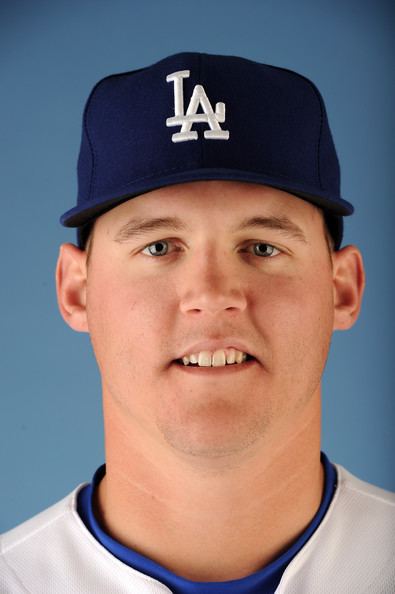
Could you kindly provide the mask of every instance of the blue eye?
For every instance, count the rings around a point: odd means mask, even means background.
[[[160,247],[169,243],[169,242],[165,240],[160,240],[146,246],[142,252],[143,253],[145,252],[144,251],[148,249],[150,255],[153,256],[164,256],[168,253],[166,248],[166,253],[157,253],[157,251],[155,250],[161,251]]]
[[[259,246],[259,248],[263,248],[264,249],[255,250],[254,248],[255,255],[267,257],[269,257],[281,252],[279,250],[270,244],[265,243],[261,242],[258,242],[251,245],[255,246]]]
[[[168,245],[172,242],[168,240],[160,240],[147,245],[142,251],[142,253],[149,256],[162,257],[168,255]],[[255,242],[249,245],[254,246],[254,255],[265,258],[269,258],[276,255],[280,253],[280,251],[272,245],[262,242]],[[145,253],[147,249],[149,253]]]

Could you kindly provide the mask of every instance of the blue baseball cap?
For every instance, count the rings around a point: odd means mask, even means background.
[[[65,227],[76,227],[78,244],[83,246],[84,232],[101,214],[134,197],[164,186],[200,180],[225,180],[257,183],[283,190],[322,208],[337,250],[341,244],[343,232],[343,217],[353,213],[353,206],[340,196],[340,168],[321,94],[310,80],[294,71],[237,57],[187,52],[173,55],[145,68],[107,76],[95,84],[84,109],[82,136],[78,165],[78,204],[62,215],[60,221]]]

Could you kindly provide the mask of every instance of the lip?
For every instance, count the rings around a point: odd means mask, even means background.
[[[235,338],[226,338],[228,339],[216,340],[211,340],[201,341],[193,344],[183,351],[176,359],[180,359],[184,356],[205,351],[215,352],[216,350],[233,348],[239,351],[241,351],[250,355],[257,359],[256,355],[254,353],[247,344]]]

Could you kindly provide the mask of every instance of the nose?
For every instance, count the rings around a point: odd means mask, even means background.
[[[234,312],[244,311],[247,305],[247,299],[240,270],[237,266],[233,266],[211,252],[200,258],[190,262],[190,268],[188,273],[183,275],[180,303],[180,309],[182,313],[200,312],[209,314],[213,316],[225,311]]]

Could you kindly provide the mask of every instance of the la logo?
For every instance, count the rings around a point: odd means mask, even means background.
[[[208,124],[210,129],[204,131],[204,138],[209,139],[214,139],[229,140],[229,131],[223,130],[219,125],[225,121],[225,104],[221,102],[216,104],[214,113],[212,106],[202,85],[195,85],[186,114],[184,112],[183,78],[189,78],[190,74],[189,70],[173,72],[166,77],[166,82],[174,82],[174,109],[175,115],[166,119],[166,126],[169,127],[180,125],[182,129],[171,136],[174,143],[192,140],[196,140],[199,137],[197,131],[192,131],[192,124],[199,122],[204,122]],[[203,108],[203,112],[198,113],[199,106]]]

